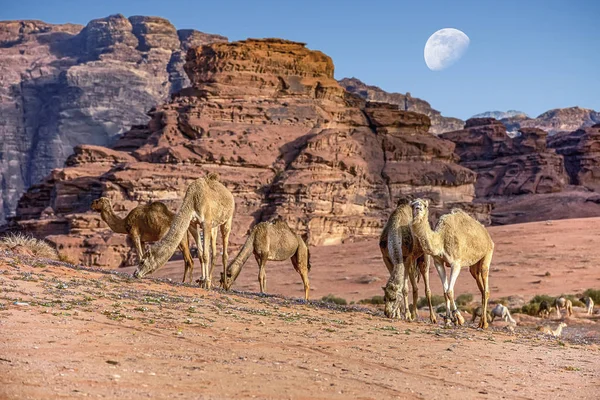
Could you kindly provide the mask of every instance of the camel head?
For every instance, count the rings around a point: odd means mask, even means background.
[[[108,210],[112,208],[111,201],[106,197],[101,197],[101,198],[94,200],[91,204],[91,210],[95,211],[100,212],[104,210]]]
[[[225,275],[222,271],[220,277],[220,284],[226,291],[230,290],[232,286],[234,281],[231,274],[228,269],[227,274],[226,278]]]
[[[391,318],[400,318],[400,308],[401,296],[399,296],[399,288],[397,284],[392,283],[388,283],[387,285],[382,287],[384,294],[384,313],[386,317]]]
[[[559,327],[563,328],[567,327],[567,324],[565,322],[561,322],[559,325]]]
[[[139,262],[138,268],[136,270],[133,274],[133,278],[142,278],[152,272],[156,269],[156,262],[153,254],[151,248]]]
[[[413,212],[413,218],[426,217],[428,214],[429,201],[425,199],[419,199],[412,201],[410,204],[412,208]]]

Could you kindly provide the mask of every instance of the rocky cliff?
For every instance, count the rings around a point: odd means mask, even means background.
[[[64,168],[55,170],[45,181],[30,188],[20,201],[12,227],[29,230],[56,243],[60,251],[89,264],[115,268],[133,261],[123,235],[112,234],[96,214],[89,211],[91,200],[106,195],[116,204],[117,213],[148,201],[163,200],[175,211],[190,181],[213,171],[218,172],[223,183],[234,193],[236,204],[232,241],[238,245],[252,223],[280,215],[299,233],[307,234],[310,244],[338,243],[351,238],[377,235],[400,195],[429,196],[436,214],[453,206],[461,206],[489,223],[489,206],[473,204],[475,173],[457,164],[453,144],[428,133],[431,122],[428,116],[398,109],[395,105],[368,102],[346,91],[333,77],[334,67],[331,59],[323,53],[307,49],[304,44],[275,39],[214,44],[190,49],[184,66],[192,85],[176,93],[171,101],[150,111],[151,121],[126,132],[111,148],[92,145],[78,145]]]
[[[109,145],[123,132],[133,125],[147,123],[146,111],[166,100],[170,94],[190,84],[183,70],[185,53],[189,47],[220,41],[227,41],[224,37],[191,30],[178,30],[168,21],[162,18],[137,16],[126,18],[121,15],[114,15],[107,18],[92,20],[86,27],[71,24],[55,25],[37,21],[0,21],[0,112],[2,119],[0,126],[0,224],[9,216],[14,215],[17,202],[27,187],[42,180],[53,169],[61,166],[77,144]]]
[[[509,110],[507,111],[489,111],[477,114],[472,116],[471,118],[493,118],[498,120],[516,117],[520,117],[529,118],[527,114],[521,111],[515,110]]]
[[[431,122],[430,133],[437,134],[462,129],[464,126],[464,121],[456,118],[448,117],[443,117],[440,112],[432,108],[429,103],[418,98],[412,97],[410,93],[403,94],[399,93],[389,93],[376,86],[371,86],[364,83],[356,78],[345,78],[339,81],[339,82],[346,90],[372,102],[380,102],[399,105],[400,110],[411,111],[426,115],[430,118]]]
[[[521,128],[537,128],[548,132],[550,136],[560,132],[570,132],[591,126],[600,122],[600,112],[589,109],[575,107],[549,110],[535,118],[530,118],[524,115],[516,115],[511,117],[500,119],[504,123],[509,131],[517,131]]]

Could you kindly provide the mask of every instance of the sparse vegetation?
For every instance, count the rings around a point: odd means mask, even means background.
[[[446,302],[444,296],[431,294],[433,295],[431,295],[432,306],[435,307]],[[420,297],[417,303],[417,308],[421,308],[429,306],[428,305],[426,297]]]
[[[42,240],[20,233],[10,233],[0,239],[0,249],[11,250],[21,247],[29,251],[33,256],[43,258],[58,259],[57,251],[48,243]]]
[[[368,298],[360,300],[359,303],[360,304],[367,304],[380,305],[384,304],[384,300],[383,296],[373,296],[372,298]]]
[[[595,304],[600,304],[600,290],[592,289],[588,289],[584,292],[584,296],[588,296],[591,297]]]
[[[77,263],[73,258],[63,253],[59,253],[58,255],[58,259],[59,261],[74,265],[78,264]]]
[[[346,299],[338,297],[332,294],[328,294],[327,296],[323,296],[321,300],[325,302],[332,303],[340,305],[346,305],[348,304],[346,300]]]
[[[455,302],[457,305],[458,306],[465,306],[471,302],[473,301],[473,295],[469,293],[464,293],[466,294],[462,294],[457,297],[456,296]]]

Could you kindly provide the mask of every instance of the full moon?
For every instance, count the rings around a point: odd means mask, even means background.
[[[460,59],[464,55],[468,48],[470,41],[469,37],[460,30],[452,28],[445,28],[437,31],[429,37],[425,45],[424,52],[424,59],[429,69],[435,71],[442,70],[450,66]]]

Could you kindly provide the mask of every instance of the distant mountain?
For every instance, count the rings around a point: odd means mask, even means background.
[[[472,116],[471,118],[494,118],[498,120],[518,116],[523,116],[528,118],[527,114],[521,111],[515,110],[509,110],[505,112],[501,111],[490,111],[477,114]]]
[[[437,135],[443,133],[463,129],[464,125],[464,121],[456,118],[442,116],[438,110],[433,109],[429,103],[421,99],[412,97],[408,91],[406,94],[396,93],[389,93],[376,86],[368,85],[356,78],[344,78],[338,81],[347,91],[360,96],[372,102],[381,102],[399,105],[401,110],[407,111],[411,111],[427,115],[431,120],[431,125],[430,132]]]
[[[592,126],[600,122],[600,113],[594,110],[577,107],[569,107],[549,110],[534,118],[530,118],[524,115],[517,115],[510,117],[501,119],[501,122],[506,126],[509,131],[515,131],[524,128],[538,128],[546,131],[551,135],[565,131],[569,132]]]

